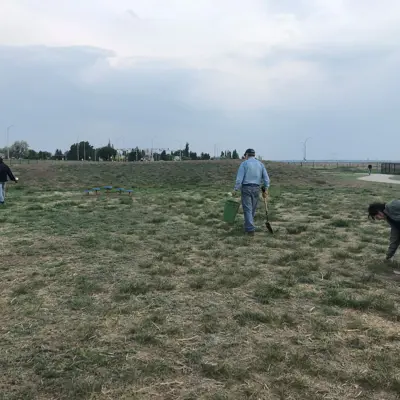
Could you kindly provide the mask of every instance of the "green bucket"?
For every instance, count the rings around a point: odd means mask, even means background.
[[[230,199],[232,198],[226,200],[224,208],[224,212],[223,217],[224,221],[228,223],[234,223],[240,206],[240,202],[234,199]]]

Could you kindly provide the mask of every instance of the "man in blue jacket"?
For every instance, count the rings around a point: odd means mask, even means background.
[[[264,164],[255,158],[255,152],[252,148],[245,151],[245,160],[241,164],[238,171],[236,182],[234,190],[234,194],[241,189],[242,205],[244,214],[245,224],[244,223],[245,232],[253,236],[255,231],[254,219],[259,199],[261,184],[261,182],[266,190],[263,193],[263,197],[267,197],[270,184],[270,180]]]

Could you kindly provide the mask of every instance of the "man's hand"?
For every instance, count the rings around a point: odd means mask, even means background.
[[[268,197],[268,188],[263,187],[262,190],[262,197],[265,199],[269,198]]]
[[[232,192],[232,197],[236,197],[238,192],[235,190]]]

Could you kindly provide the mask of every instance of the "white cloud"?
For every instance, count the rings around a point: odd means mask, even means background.
[[[191,71],[191,79],[182,90],[178,79],[175,90],[180,93],[182,102],[215,110],[232,111],[270,109],[302,109],[346,107],[351,108],[364,107],[368,101],[383,104],[400,64],[400,2],[395,0],[247,0],[115,0],[0,0],[0,44],[12,45],[92,46],[112,50],[115,55],[99,59],[92,65],[84,65],[75,77],[93,88],[117,72],[122,75],[128,71],[147,71],[155,79],[157,72],[162,76],[165,71]]]
[[[119,52],[121,56],[148,56],[179,57],[197,55],[205,58],[216,51],[223,54],[248,43],[261,43],[265,46],[284,46],[295,47],[318,43],[332,44],[345,42],[351,44],[369,43],[371,39],[378,40],[389,40],[388,36],[398,25],[400,18],[400,3],[395,0],[383,0],[379,2],[368,0],[302,0],[282,1],[287,6],[279,8],[279,2],[273,1],[250,0],[246,2],[235,0],[201,0],[194,2],[183,0],[87,0],[83,2],[76,0],[63,1],[59,0],[2,0],[0,7],[0,44],[31,44],[88,45],[110,48]],[[139,17],[132,20],[132,13]]]

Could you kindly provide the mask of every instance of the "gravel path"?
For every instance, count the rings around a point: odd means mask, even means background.
[[[375,182],[383,183],[396,184],[400,184],[400,180],[392,179],[393,175],[377,174],[371,174],[373,175],[365,176],[357,179],[359,179],[364,181]]]

